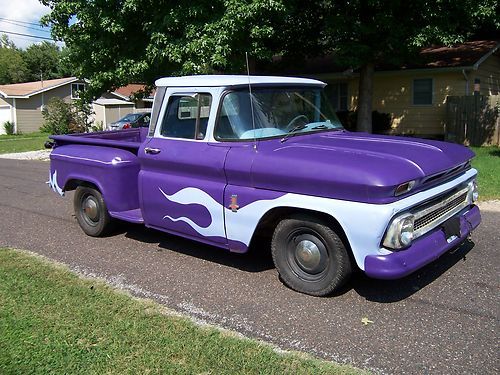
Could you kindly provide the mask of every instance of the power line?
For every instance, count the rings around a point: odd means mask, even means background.
[[[12,19],[1,17],[0,16],[0,20],[14,21],[15,22],[26,24],[30,25],[41,26],[40,23],[35,23],[31,22],[23,21]]]
[[[34,30],[39,32],[50,33],[50,31],[41,29],[39,29],[21,24],[22,23],[17,23],[16,21],[12,21],[4,20],[0,19],[0,22],[2,22],[25,28],[28,29]],[[40,27],[42,27],[41,25]]]
[[[13,32],[2,30],[0,30],[0,33],[12,34],[13,35],[24,36],[37,39],[41,39],[46,40],[55,41],[54,39],[46,37],[32,35],[20,33]]]

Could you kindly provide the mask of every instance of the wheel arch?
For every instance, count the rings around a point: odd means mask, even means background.
[[[69,191],[76,190],[77,186],[82,186],[91,187],[97,190],[102,194],[103,192],[101,188],[97,182],[91,181],[87,179],[75,178],[69,178],[66,182],[63,188],[63,191]]]
[[[258,237],[264,237],[271,236],[279,222],[285,218],[289,218],[300,215],[306,215],[320,220],[324,222],[336,232],[344,244],[349,255],[352,265],[357,265],[347,234],[338,220],[331,214],[320,211],[290,206],[278,206],[270,209],[262,216],[257,225],[252,236],[252,241]]]
[[[70,191],[75,190],[79,186],[85,186],[94,188],[100,192],[104,196],[105,192],[103,188],[100,183],[92,178],[87,176],[69,175],[66,179],[63,187],[63,191]]]

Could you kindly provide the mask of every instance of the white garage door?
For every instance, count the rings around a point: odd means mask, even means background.
[[[9,106],[0,106],[0,134],[5,134],[4,123],[7,121],[11,121],[11,107]]]

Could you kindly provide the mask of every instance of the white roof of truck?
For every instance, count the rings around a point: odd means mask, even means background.
[[[250,80],[251,85],[317,85],[323,87],[327,84],[318,80],[303,78],[272,76],[251,76],[249,77],[245,75],[193,75],[195,76],[169,77],[158,79],[155,83],[158,88],[163,86],[170,87],[222,87],[248,85]]]

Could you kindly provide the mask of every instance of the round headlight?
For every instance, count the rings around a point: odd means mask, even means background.
[[[414,236],[414,216],[407,213],[393,219],[388,228],[385,236],[383,241],[383,245],[388,248],[397,249],[405,248],[409,246],[413,240]]]
[[[401,224],[400,241],[401,244],[406,247],[410,245],[413,239],[413,230],[414,232],[413,220],[409,218],[405,218]]]

